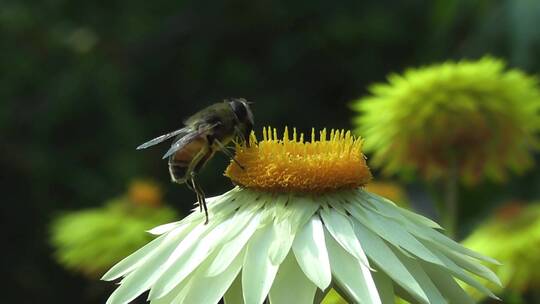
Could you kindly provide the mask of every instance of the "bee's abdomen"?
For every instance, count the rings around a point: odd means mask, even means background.
[[[175,163],[169,163],[169,170],[170,176],[172,181],[176,183],[182,183],[186,182],[186,176],[188,169],[189,163],[177,162],[173,162]]]

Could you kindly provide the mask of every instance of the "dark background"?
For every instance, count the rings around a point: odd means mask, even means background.
[[[366,86],[373,82],[383,81],[388,73],[450,59],[477,58],[489,54],[503,58],[512,66],[536,74],[540,69],[540,2],[533,0],[511,1],[427,1],[413,0],[391,1],[268,1],[185,1],[177,0],[131,1],[5,0],[0,3],[0,156],[3,239],[1,270],[5,283],[0,301],[7,303],[100,303],[113,287],[110,283],[91,282],[77,275],[68,273],[53,261],[47,239],[47,224],[58,212],[100,205],[105,200],[123,192],[128,182],[135,177],[147,177],[159,180],[166,191],[166,199],[180,210],[187,210],[195,198],[186,188],[170,184],[165,161],[160,160],[167,146],[136,152],[137,145],[157,135],[178,128],[184,118],[203,107],[227,97],[244,97],[253,102],[258,131],[263,126],[295,126],[305,131],[312,127],[351,128],[350,102],[366,93]],[[489,184],[465,190],[460,218],[462,236],[497,204],[510,199],[532,200],[539,197],[540,174],[534,170],[504,185]],[[228,160],[219,154],[202,174],[202,182],[209,195],[216,195],[232,186],[222,174]],[[409,185],[413,195],[420,196],[421,185]]]

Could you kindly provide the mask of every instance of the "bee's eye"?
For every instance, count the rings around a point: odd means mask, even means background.
[[[230,103],[231,107],[234,113],[240,122],[241,121],[245,121],[245,120],[247,116],[247,111],[245,106],[244,103],[243,103],[239,101],[235,100],[231,102]]]

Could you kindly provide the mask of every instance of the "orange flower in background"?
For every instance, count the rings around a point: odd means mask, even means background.
[[[138,205],[142,205],[152,207],[156,207],[162,204],[163,194],[160,188],[155,182],[142,180],[134,180],[130,185],[128,191],[128,199],[133,203]]]

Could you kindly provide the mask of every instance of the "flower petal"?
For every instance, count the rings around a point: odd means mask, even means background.
[[[348,217],[324,207],[320,212],[325,227],[330,234],[341,246],[344,249],[350,254],[356,258],[367,267],[369,268],[369,262],[354,232],[351,221]]]
[[[502,286],[501,280],[497,276],[492,270],[476,261],[469,256],[464,255],[454,251],[440,244],[435,243],[429,244],[425,242],[426,246],[430,247],[432,246],[437,249],[441,251],[456,264],[464,269],[481,277],[499,286]]]
[[[207,271],[207,276],[213,276],[221,273],[224,269],[228,267],[231,262],[239,253],[243,249],[245,245],[259,226],[261,217],[260,214],[255,214],[237,236],[225,243],[216,256],[213,260],[210,266]]]
[[[502,264],[496,260],[476,252],[465,247],[437,231],[432,229],[426,229],[423,227],[418,226],[411,223],[404,224],[404,226],[408,231],[414,235],[414,236],[433,244],[443,246],[448,248],[448,250],[452,251],[472,257],[479,260],[498,265]]]
[[[139,265],[146,260],[150,258],[163,243],[167,241],[167,236],[163,235],[153,240],[132,254],[125,258],[114,266],[106,273],[105,273],[101,279],[108,281],[114,280],[131,272]]]
[[[428,263],[422,263],[426,272],[433,281],[439,288],[444,297],[449,300],[450,303],[471,304],[477,303],[455,282],[455,281],[448,273],[439,267]]]
[[[399,222],[410,221],[414,222],[422,226],[431,227],[429,228],[443,229],[440,225],[433,221],[425,217],[400,207],[396,205],[391,201],[385,198],[374,193],[359,189],[352,194],[353,198],[349,198],[350,201],[354,199],[358,200],[360,197],[364,201],[368,201],[369,205],[374,208],[376,212],[393,219]]]
[[[313,216],[297,234],[293,243],[293,252],[300,267],[309,279],[322,290],[326,290],[331,281],[331,270],[325,240],[323,224],[318,216]]]
[[[179,241],[184,235],[184,231],[180,229],[174,230],[164,236],[166,240],[156,249],[154,253],[137,266],[135,270],[127,275],[120,285],[111,295],[107,301],[107,304],[122,303],[128,303],[150,288],[152,285],[167,268],[165,263],[178,246],[183,246],[190,247],[189,245],[196,241],[200,235],[210,229],[209,225],[199,225],[189,232],[184,240]]]
[[[399,258],[401,262],[413,276],[426,295],[428,299],[428,303],[448,303],[441,294],[441,293],[430,279],[419,262],[409,257],[404,255],[399,251],[395,249],[390,247],[394,252],[395,255]]]
[[[272,262],[277,265],[283,261],[289,252],[295,237],[298,231],[313,215],[319,207],[319,206],[311,201],[307,201],[305,199],[301,200],[295,201],[287,206],[283,206],[283,213],[281,220],[277,217],[275,218],[274,223],[275,235],[280,236],[271,244],[269,255]],[[282,217],[285,213],[286,217]]]
[[[423,290],[419,283],[385,242],[369,229],[360,223],[356,222],[354,227],[359,239],[360,239],[365,243],[366,252],[369,257],[377,266],[421,303],[429,303],[428,297]]]
[[[428,218],[416,213],[410,211],[404,208],[398,208],[399,212],[405,217],[409,220],[421,226],[425,226],[436,229],[443,229],[439,224]]]
[[[382,303],[369,269],[362,263],[342,248],[326,230],[325,237],[331,264],[331,269],[337,284],[357,302],[364,303],[378,304]]]
[[[473,287],[482,293],[492,298],[499,300],[500,299],[487,288],[480,283],[467,273],[450,259],[442,254],[437,252],[438,251],[433,251],[437,256],[444,264],[446,266],[440,268],[445,272],[450,272],[453,276],[467,284]]]
[[[174,222],[161,225],[153,228],[147,231],[149,233],[155,235],[161,235],[170,231],[176,228],[182,224],[182,221],[176,221],[178,222]]]
[[[245,252],[245,251],[239,254],[225,270],[216,276],[210,277],[206,276],[206,267],[197,270],[197,274],[192,278],[192,282],[188,291],[182,303],[204,303],[213,304],[218,303],[239,273],[241,269]]]
[[[194,274],[192,274],[185,280],[187,281],[183,284],[176,286],[173,290],[163,297],[156,299],[149,300],[151,304],[163,304],[182,303],[183,300],[187,294],[191,286],[192,281],[191,278],[192,278]]]
[[[288,206],[291,210],[291,215],[288,219],[291,223],[292,228],[293,226],[293,231],[297,231],[307,223],[312,217],[320,207],[320,205],[313,202],[313,200],[300,195],[291,195],[291,200],[294,200],[294,203],[289,204]]]
[[[219,221],[220,218],[226,217],[233,212],[237,204],[232,202],[238,201],[237,200],[242,197],[246,195],[240,191],[236,188],[235,188],[219,196],[212,197],[210,198],[206,198],[206,202],[208,207],[210,221]],[[205,213],[200,212],[196,206],[188,216],[181,220],[182,223],[195,223],[199,224],[204,222]]]
[[[292,253],[289,253],[280,266],[277,274],[269,294],[270,302],[278,304],[293,302],[299,304],[312,304],[314,299],[315,293],[317,288],[305,275],[298,265]]]
[[[222,240],[226,237],[228,232],[236,225],[243,225],[237,219],[242,217],[237,214],[220,223],[208,225],[212,227],[207,234],[195,240],[195,243],[188,243],[179,245],[177,249],[172,254],[165,264],[166,270],[162,273],[160,277],[154,284],[149,295],[149,299],[159,298],[167,294],[191,273],[221,244]]]
[[[397,247],[403,248],[415,256],[424,260],[437,264],[442,265],[442,262],[428,249],[418,240],[405,229],[397,222],[375,213],[367,208],[363,208],[358,204],[346,204],[345,207],[347,208],[354,218],[389,242]]]
[[[268,253],[271,244],[275,237],[273,228],[271,224],[267,224],[266,226],[256,231],[247,246],[247,250],[242,273],[242,284],[244,299],[245,303],[255,304],[259,304],[264,301],[270,289],[279,265],[274,265],[270,260]]]
[[[380,298],[381,298],[382,304],[395,304],[395,299],[394,290],[391,278],[382,271],[376,271],[371,273],[372,275],[378,290]]]

